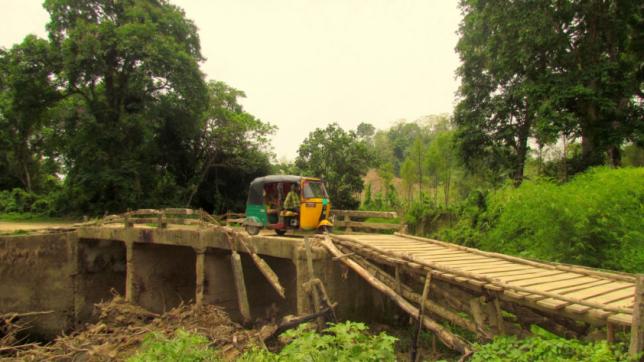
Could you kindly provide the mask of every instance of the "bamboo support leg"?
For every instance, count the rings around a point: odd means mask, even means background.
[[[505,325],[504,323],[502,311],[499,299],[495,297],[493,300],[494,307],[496,319],[496,322],[498,330],[501,335],[505,335],[506,333]]]
[[[611,344],[615,343],[615,326],[614,324],[609,322],[608,324],[607,322],[607,341],[610,345]]]
[[[422,321],[424,316],[425,308],[425,301],[427,300],[430,288],[431,278],[431,272],[428,272],[426,276],[423,290],[421,299],[420,300],[420,309],[418,319],[418,324],[415,337],[411,351],[411,361],[414,362],[418,361],[419,357],[418,350],[418,345],[420,340],[420,336],[422,328]]]
[[[642,320],[644,317],[644,275],[637,275],[635,294],[635,302],[633,308],[633,314],[631,328],[631,338],[629,352],[632,358],[636,358],[636,356],[644,351],[644,324]]]
[[[235,251],[233,251],[231,257],[231,261],[238,302],[238,306],[244,322],[251,322],[251,317],[249,304],[242,266],[240,255]]]

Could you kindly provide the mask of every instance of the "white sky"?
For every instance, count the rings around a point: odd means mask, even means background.
[[[370,122],[378,128],[387,128],[395,121],[402,118],[413,120],[428,114],[451,113],[458,84],[454,74],[459,62],[454,48],[458,39],[456,33],[460,17],[456,1],[444,0],[174,0],[198,26],[203,54],[207,59],[202,68],[208,78],[221,80],[245,92],[247,97],[242,103],[251,114],[280,127],[272,141],[277,158],[295,158],[297,149],[308,133],[335,121],[346,129],[354,129],[361,122]],[[0,0],[0,46],[9,47],[31,32],[46,38],[45,27],[48,17],[39,0]]]

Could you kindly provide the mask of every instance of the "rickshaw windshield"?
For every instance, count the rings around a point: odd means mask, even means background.
[[[304,198],[328,198],[323,182],[305,182],[303,189],[303,194]]]

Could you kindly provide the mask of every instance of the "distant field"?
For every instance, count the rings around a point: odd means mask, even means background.
[[[69,218],[57,218],[36,216],[28,214],[0,214],[0,233],[6,234],[7,233],[12,233],[20,231],[24,231],[42,229],[54,227],[63,227],[70,226],[80,220]]]

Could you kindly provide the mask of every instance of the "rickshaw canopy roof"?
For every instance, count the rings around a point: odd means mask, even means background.
[[[248,204],[261,204],[264,202],[263,197],[263,190],[265,184],[276,183],[299,183],[303,179],[320,180],[317,178],[311,177],[307,177],[292,175],[270,175],[266,176],[260,177],[254,179],[250,184],[249,193],[247,201]]]

